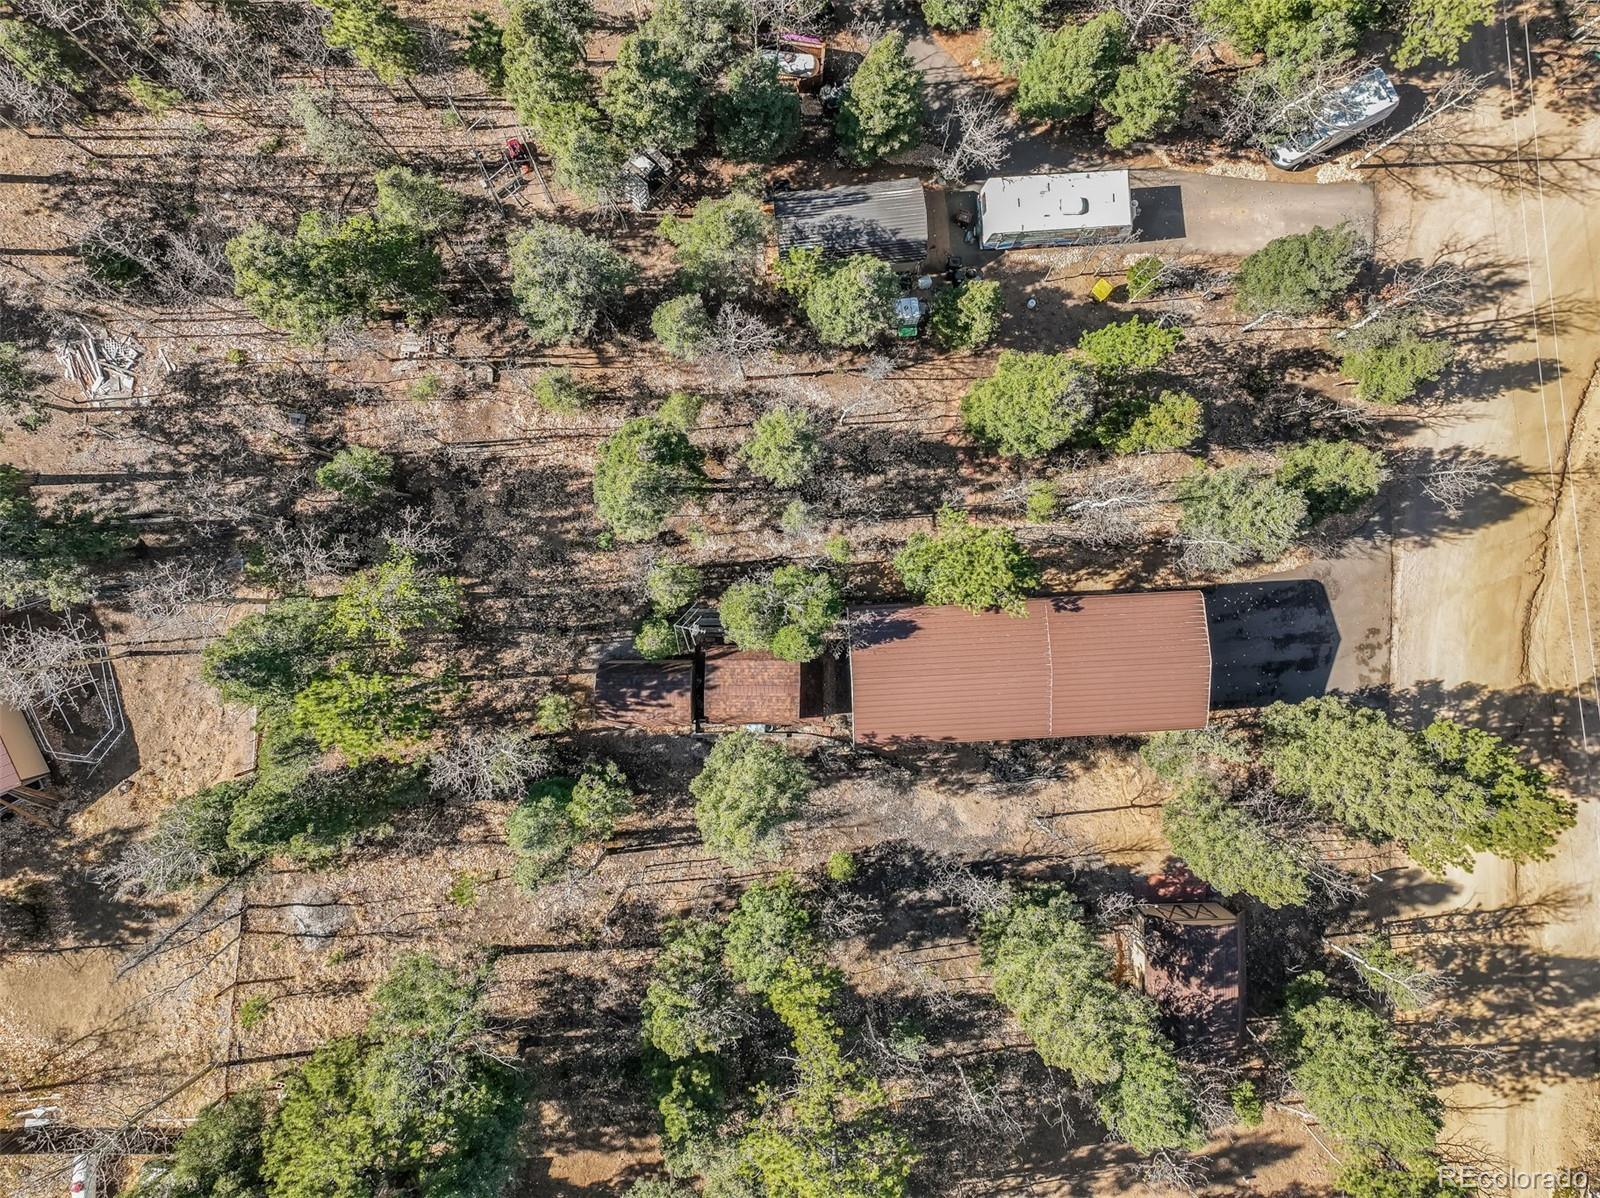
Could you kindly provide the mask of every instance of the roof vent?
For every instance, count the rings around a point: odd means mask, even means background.
[[[1088,198],[1080,195],[1069,197],[1063,205],[1064,212],[1068,214],[1079,215],[1087,214],[1089,210],[1089,203]]]

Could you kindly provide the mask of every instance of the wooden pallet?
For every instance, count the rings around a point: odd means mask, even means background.
[[[59,799],[33,787],[27,786],[18,786],[0,796],[0,813],[10,811],[41,827],[49,828],[53,825],[46,817],[55,813],[61,804]]]

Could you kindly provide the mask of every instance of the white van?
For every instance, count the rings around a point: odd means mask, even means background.
[[[1399,106],[1399,95],[1383,69],[1373,68],[1332,93],[1327,99],[1311,127],[1301,135],[1268,150],[1268,158],[1281,169],[1294,169],[1392,115]]]

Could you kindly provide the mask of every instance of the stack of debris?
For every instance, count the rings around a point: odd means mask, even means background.
[[[57,359],[62,365],[65,378],[79,384],[90,401],[130,396],[133,392],[135,380],[133,370],[142,355],[142,348],[130,337],[105,332],[95,335],[82,321],[76,320],[77,336],[65,331],[57,335],[54,342]]]

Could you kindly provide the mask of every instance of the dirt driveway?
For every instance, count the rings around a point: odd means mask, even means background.
[[[1376,195],[1370,184],[1353,182],[1311,185],[1161,169],[1142,169],[1131,171],[1132,194],[1140,210],[1136,221],[1140,245],[1161,251],[1243,256],[1279,237],[1348,222],[1371,240],[1376,216]]]

